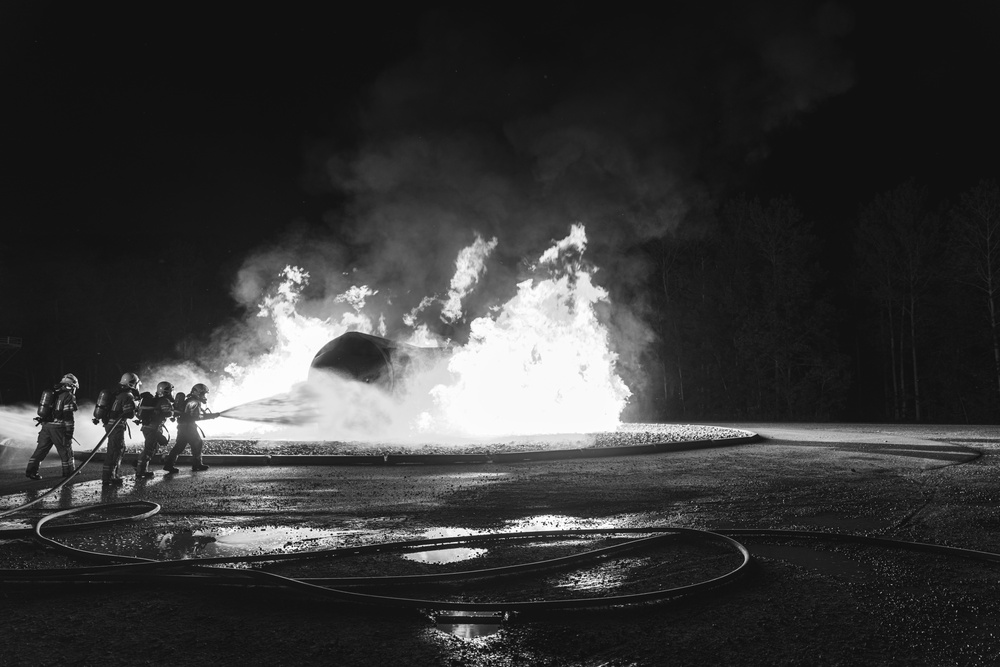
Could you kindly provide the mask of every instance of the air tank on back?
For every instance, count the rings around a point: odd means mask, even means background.
[[[317,352],[310,365],[310,379],[318,371],[330,372],[345,378],[372,385],[391,393],[401,388],[404,380],[409,373],[446,357],[449,352],[448,348],[434,347],[420,347],[358,332],[348,332],[330,341]]]

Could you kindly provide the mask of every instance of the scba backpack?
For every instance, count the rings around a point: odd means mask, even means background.
[[[185,392],[177,392],[174,398],[173,407],[175,414],[179,414],[184,412],[185,406],[187,400]]]
[[[137,421],[144,426],[149,426],[155,423],[156,419],[156,403],[154,395],[149,392],[143,392],[139,396]]]

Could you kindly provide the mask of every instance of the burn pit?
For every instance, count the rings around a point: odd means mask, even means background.
[[[361,416],[356,419],[378,427],[379,417],[392,422],[396,411],[405,412],[407,398],[416,384],[422,392],[434,394],[433,385],[456,351],[448,346],[422,347],[352,330],[328,341],[312,356],[307,379],[288,392],[245,403],[222,412],[223,416],[234,419],[296,426],[314,426],[310,437],[209,438],[206,442],[205,455],[240,455],[274,457],[358,457],[357,463],[422,463],[424,457],[453,457],[454,461],[470,463],[499,460],[516,460],[524,454],[536,458],[542,452],[558,452],[559,457],[652,453],[690,447],[690,443],[709,443],[753,438],[750,432],[718,427],[653,424],[619,424],[614,430],[595,432],[562,432],[540,431],[536,434],[480,435],[445,433],[410,428],[407,433],[382,432],[369,428],[362,438],[340,428],[353,418],[355,409]],[[506,409],[502,396],[498,396],[496,410]],[[272,463],[304,463],[303,458]]]

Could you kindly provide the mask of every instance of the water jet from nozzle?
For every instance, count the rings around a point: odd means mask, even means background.
[[[222,411],[221,415],[231,419],[298,426],[323,423],[325,417],[335,411],[356,411],[360,414],[370,413],[374,406],[385,406],[385,398],[402,394],[409,378],[446,360],[451,350],[441,347],[421,347],[359,332],[347,332],[324,345],[315,355],[310,365],[307,380],[294,386],[290,391],[250,402]]]

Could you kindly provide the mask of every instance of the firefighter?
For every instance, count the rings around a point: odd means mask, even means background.
[[[65,479],[74,473],[72,441],[75,426],[74,413],[78,408],[75,392],[79,389],[79,382],[75,375],[67,373],[52,390],[43,392],[36,419],[41,426],[35,450],[29,459],[25,473],[26,477],[35,480],[43,479],[38,473],[39,465],[54,445],[62,462],[62,475]]]
[[[208,411],[206,407],[209,390],[205,384],[197,383],[191,389],[181,410],[177,415],[177,439],[164,461],[163,470],[170,474],[178,473],[179,469],[174,466],[178,456],[182,453],[186,446],[190,443],[192,456],[192,471],[203,471],[208,470],[209,466],[202,463],[202,450],[204,442],[199,432],[198,421],[217,418],[219,414]]]
[[[103,423],[107,436],[107,450],[102,470],[102,484],[120,486],[124,480],[118,475],[125,448],[125,431],[128,419],[135,417],[141,381],[135,373],[127,372],[122,375],[118,386],[100,393],[95,407],[93,424]]]
[[[157,384],[155,395],[145,392],[141,394],[138,408],[139,416],[135,423],[141,424],[141,429],[144,439],[144,448],[137,461],[136,480],[153,478],[154,473],[148,469],[148,464],[161,445],[165,446],[169,441],[165,433],[165,421],[169,418],[173,421],[173,385],[166,381],[162,381]]]

